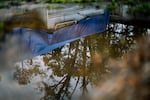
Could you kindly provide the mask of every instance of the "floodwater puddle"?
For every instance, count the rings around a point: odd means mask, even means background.
[[[1,75],[0,80],[0,98],[7,98],[7,100],[13,100],[11,99],[19,100],[23,100],[27,99],[38,100],[38,99],[45,100],[70,100],[88,99],[92,99],[92,96],[97,94],[95,88],[105,79],[111,76],[113,71],[110,64],[115,63],[113,60],[117,60],[124,59],[124,56],[128,54],[128,52],[133,51],[137,46],[136,44],[138,39],[145,36],[148,36],[149,30],[145,28],[140,28],[135,26],[131,26],[117,23],[110,23],[107,27],[106,31],[102,33],[95,34],[67,44],[48,53],[34,58],[29,60],[25,60],[21,62],[16,63],[12,71],[7,72]],[[108,100],[110,99],[105,99]]]

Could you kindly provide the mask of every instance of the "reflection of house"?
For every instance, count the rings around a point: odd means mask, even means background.
[[[17,56],[21,55],[25,55],[20,57],[29,58],[36,56],[47,53],[48,52],[60,47],[66,44],[87,36],[105,31],[107,25],[109,20],[109,14],[107,11],[103,14],[100,14],[104,11],[102,10],[95,10],[91,9],[91,13],[89,13],[85,12],[88,10],[78,12],[78,14],[74,14],[76,15],[85,16],[81,18],[80,17],[76,18],[77,17],[69,17],[74,15],[71,15],[64,16],[69,18],[67,19],[63,18],[62,16],[60,17],[58,17],[58,19],[60,18],[59,22],[64,22],[68,24],[68,26],[71,22],[70,23],[66,21],[74,20],[72,21],[79,21],[75,24],[67,27],[62,28],[52,32],[54,34],[49,34],[49,32],[42,30],[38,29],[33,29],[25,27],[18,28],[14,28],[11,32],[11,34],[18,36],[16,40],[13,47],[19,48],[19,49],[16,50],[19,55],[15,55],[15,57],[20,58]],[[54,23],[56,19],[54,19],[54,21],[52,25],[56,25],[50,28],[55,28],[55,26],[57,26],[56,28],[61,24],[59,23]],[[21,49],[21,47],[23,44],[23,48]],[[17,51],[17,50],[22,50],[21,51]],[[10,39],[8,40],[11,40],[11,36]],[[21,52],[24,51],[25,49],[25,52]],[[20,44],[18,45],[17,43],[18,43]],[[92,17],[87,17],[90,16]],[[29,24],[31,23],[30,21]],[[9,48],[8,51],[10,50]],[[88,11],[90,12],[90,10]],[[62,17],[62,21],[61,19]],[[65,23],[64,25],[66,25]],[[19,33],[19,37],[18,35]]]
[[[66,44],[87,36],[105,31],[107,25],[109,20],[109,14],[107,11],[105,12],[101,9],[92,9],[94,8],[81,10],[81,9],[75,9],[70,8],[70,9],[57,10],[52,12],[53,11],[42,11],[41,9],[41,14],[37,13],[36,13],[35,9],[33,12],[27,13],[24,14],[19,16],[15,16],[7,22],[6,21],[4,29],[9,31],[12,36],[12,37],[10,36],[8,40],[5,40],[9,43],[5,45],[9,46],[7,47],[4,54],[9,54],[9,58],[11,54],[10,54],[6,52],[12,51],[12,47],[14,51],[12,55],[13,60],[17,59],[16,61],[17,61],[19,57],[20,60],[27,58],[31,58],[38,55],[44,54],[55,49],[60,47]],[[46,24],[47,24],[49,29],[53,29],[55,31],[51,32],[43,30],[47,26],[41,22],[40,23],[41,19],[38,15],[42,15],[41,17],[45,17]],[[17,41],[13,41],[13,36],[15,36]],[[49,34],[49,33],[53,33],[54,34]],[[70,25],[72,26],[67,26]],[[13,42],[10,41],[12,40]]]
[[[83,9],[76,7],[74,7],[72,8],[60,10],[50,11],[46,10],[46,17],[48,30],[49,29],[55,30],[66,26],[71,25],[75,23],[76,23],[81,20],[89,17],[92,16],[100,14],[104,14],[104,10],[102,9],[97,9],[93,8],[87,9]]]

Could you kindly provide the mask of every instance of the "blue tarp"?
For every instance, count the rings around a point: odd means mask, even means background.
[[[81,20],[76,24],[74,24],[74,25],[59,29],[59,30],[53,32],[53,34],[49,34],[47,31],[43,30],[38,30],[27,28],[16,28],[12,30],[11,34],[15,36],[19,37],[19,41],[23,46],[25,50],[26,56],[24,57],[32,57],[47,53],[48,52],[53,50],[64,45],[65,44],[79,39],[93,34],[95,33],[99,33],[105,31],[107,25],[109,20],[109,13],[106,11],[104,14],[93,16],[92,17]]]

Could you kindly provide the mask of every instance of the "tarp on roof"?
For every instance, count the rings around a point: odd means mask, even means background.
[[[38,30],[27,28],[16,28],[11,31],[11,36],[14,37],[18,37],[14,39],[16,40],[18,44],[12,43],[12,42],[10,43],[11,45],[4,49],[8,49],[10,50],[16,46],[18,48],[12,49],[17,51],[17,54],[14,56],[21,58],[21,59],[32,58],[32,57],[47,53],[48,52],[60,47],[66,44],[87,36],[91,35],[95,33],[99,33],[105,31],[107,25],[109,21],[109,14],[107,11],[103,14],[97,15],[92,16],[92,17],[80,20],[79,22],[70,26],[65,27],[60,29],[53,32],[53,34],[49,34],[47,31],[43,30]]]

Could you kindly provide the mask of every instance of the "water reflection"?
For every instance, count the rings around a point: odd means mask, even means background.
[[[33,59],[24,61],[16,64],[16,70],[14,73],[14,78],[17,80],[20,85],[24,85],[33,84],[35,85],[35,90],[44,95],[40,98],[43,100],[58,100],[71,99],[75,100],[82,99],[90,99],[90,96],[93,92],[93,87],[95,87],[99,82],[100,81],[107,77],[111,76],[112,72],[112,71],[109,67],[109,63],[111,59],[122,59],[124,55],[131,51],[136,47],[136,43],[137,39],[145,36],[148,35],[148,30],[145,28],[141,28],[134,26],[130,26],[116,23],[113,23],[109,24],[106,31],[100,34],[96,34],[91,36],[86,37],[72,43],[66,44],[66,45],[46,54],[35,58]]]

